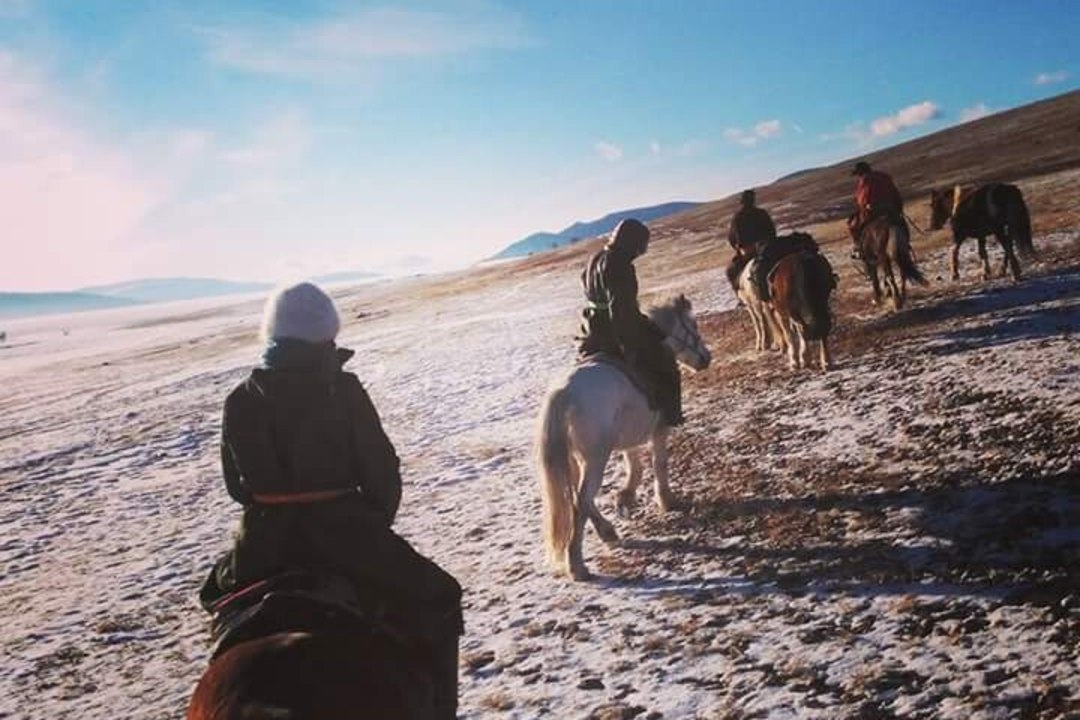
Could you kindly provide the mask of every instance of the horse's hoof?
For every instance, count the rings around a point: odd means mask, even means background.
[[[579,582],[584,582],[591,579],[591,573],[583,567],[579,568],[571,569],[570,575],[573,580]]]

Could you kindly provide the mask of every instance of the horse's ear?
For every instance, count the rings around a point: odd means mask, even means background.
[[[677,300],[677,304],[681,307],[687,310],[691,309],[691,304],[688,298],[686,298],[685,294],[680,294]]]

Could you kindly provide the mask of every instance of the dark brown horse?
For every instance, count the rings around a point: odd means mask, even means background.
[[[280,633],[238,644],[213,661],[200,679],[188,708],[187,720],[349,720],[395,718],[410,720],[428,720],[436,717],[430,685],[424,676],[413,674],[407,664],[388,655],[388,646],[348,634]]]
[[[832,317],[829,305],[830,296],[836,285],[836,277],[830,264],[823,255],[808,250],[784,256],[770,274],[769,283],[772,307],[788,357],[790,368],[795,369],[809,365],[808,356],[808,342],[819,341],[820,366],[823,371],[831,368],[827,339],[832,327]],[[798,348],[794,347],[797,336]]]
[[[440,701],[429,658],[385,624],[350,610],[348,606],[311,595],[273,590],[255,595],[252,601],[241,599],[230,617],[217,614],[214,627],[224,633],[219,648],[196,686],[187,711],[187,720],[349,720],[399,718],[410,720],[434,720],[455,715],[456,699]],[[456,674],[456,653],[453,662]]]
[[[906,300],[907,284],[909,280],[925,286],[926,280],[917,266],[910,244],[910,239],[906,228],[896,224],[887,216],[879,216],[865,224],[859,231],[849,223],[849,229],[858,249],[865,272],[873,284],[874,304],[880,304],[882,297],[881,283],[883,278],[887,294],[891,297],[894,310],[899,310]]]
[[[992,275],[986,249],[986,236],[993,234],[1004,251],[1001,269],[1002,277],[1010,270],[1015,282],[1021,279],[1021,269],[1013,247],[1027,258],[1034,257],[1030,216],[1021,192],[1015,185],[994,183],[981,186],[972,191],[965,192],[958,186],[951,190],[932,190],[931,195],[931,229],[940,229],[949,221],[953,234],[953,246],[951,258],[951,274],[953,280],[959,280],[958,259],[960,246],[963,240],[969,237],[977,238],[979,255],[983,265],[983,280],[990,280]]]

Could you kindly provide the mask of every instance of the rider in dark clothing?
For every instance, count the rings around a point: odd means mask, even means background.
[[[735,253],[725,272],[733,290],[738,293],[738,278],[746,264],[758,254],[762,246],[776,237],[776,229],[772,219],[767,211],[755,205],[756,196],[754,190],[745,190],[741,197],[741,207],[733,217],[729,231],[728,240]]]
[[[641,374],[653,391],[665,424],[675,426],[682,424],[681,399],[681,379],[674,355],[664,342],[665,333],[640,311],[638,303],[638,285],[633,262],[648,249],[649,229],[636,219],[626,219],[619,223],[605,247],[591,257],[582,275],[582,282],[588,304],[583,313],[583,336],[579,349],[581,356],[604,353],[622,357]]]
[[[354,352],[334,346],[340,322],[332,301],[321,289],[307,282],[280,289],[267,303],[263,332],[266,343],[262,367],[257,368],[226,397],[222,424],[221,457],[225,486],[230,496],[244,508],[234,548],[216,564],[200,595],[205,607],[212,608],[225,595],[284,572],[309,572],[343,576],[352,582],[362,600],[377,607],[387,623],[417,647],[435,682],[440,717],[456,717],[458,636],[463,632],[460,586],[451,575],[420,554],[391,529],[402,496],[399,461],[371,400],[355,374],[342,369]]]

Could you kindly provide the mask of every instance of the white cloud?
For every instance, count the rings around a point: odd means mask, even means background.
[[[981,102],[973,106],[962,110],[960,114],[960,122],[963,123],[979,119],[989,115],[993,112],[985,103]]]
[[[1034,77],[1033,82],[1036,85],[1045,85],[1062,83],[1069,77],[1069,73],[1060,69],[1059,71],[1049,72],[1043,72],[1039,73]]]
[[[208,44],[209,57],[218,64],[250,72],[308,79],[352,77],[373,69],[373,63],[393,59],[444,57],[482,50],[501,50],[522,47],[530,42],[517,15],[491,9],[481,14],[455,15],[445,12],[391,8],[369,8],[327,20],[302,25],[266,24],[260,28],[204,28],[200,32]]]
[[[892,115],[877,118],[872,121],[870,127],[871,133],[875,136],[884,136],[894,134],[904,129],[924,124],[940,116],[940,108],[934,103],[930,101],[925,101],[905,107]]]
[[[659,142],[654,140],[650,143],[649,147],[650,151],[653,155],[660,155],[662,151],[662,148]]]
[[[782,130],[782,122],[776,119],[757,122],[750,130],[738,128],[728,128],[724,130],[724,137],[730,141],[749,147],[755,146],[761,141],[770,139],[779,136]]]
[[[792,127],[794,131],[798,134],[804,134],[804,129],[798,124],[792,123],[791,127]]]
[[[774,119],[757,123],[754,127],[753,131],[756,136],[765,139],[776,137],[781,132],[781,124],[779,120]]]
[[[614,162],[620,160],[623,156],[623,149],[619,146],[602,140],[595,143],[594,148],[601,157],[610,162]]]

